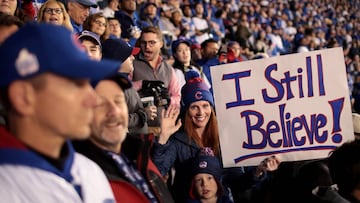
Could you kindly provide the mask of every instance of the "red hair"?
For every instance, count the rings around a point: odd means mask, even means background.
[[[215,155],[220,155],[220,151],[219,136],[218,126],[215,113],[212,107],[211,109],[211,114],[203,135],[198,135],[196,132],[196,127],[191,118],[189,114],[189,110],[188,109],[185,115],[184,128],[184,129],[189,138],[195,141],[196,144],[202,148],[205,147],[209,147],[213,150]]]

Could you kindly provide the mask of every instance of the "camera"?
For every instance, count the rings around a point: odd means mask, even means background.
[[[142,89],[140,90],[139,91],[140,98],[149,97],[153,97],[154,99],[154,105],[158,107],[163,107],[167,108],[170,104],[170,102],[171,100],[167,89],[162,81],[152,81],[144,80],[142,84]]]

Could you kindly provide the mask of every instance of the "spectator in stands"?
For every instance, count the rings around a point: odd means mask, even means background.
[[[135,12],[136,10],[136,1],[134,0],[121,0],[120,3],[120,9],[116,12],[115,13],[115,17],[119,20],[121,27],[122,32],[120,37],[129,42],[132,46],[135,45],[136,40],[140,37],[141,31],[143,27],[143,25],[141,21]]]
[[[139,90],[146,86],[144,84],[158,83],[155,81],[160,81],[167,90],[171,99],[171,104],[179,106],[180,104],[180,87],[174,71],[173,67],[165,61],[160,53],[161,48],[163,45],[163,36],[159,28],[149,26],[143,29],[139,41],[141,48],[141,52],[136,58],[134,62],[134,72],[132,78],[135,88]],[[158,116],[152,126],[159,126],[159,117],[161,110],[164,106],[163,105],[160,109],[158,105]]]
[[[260,30],[258,34],[255,41],[254,47],[254,51],[257,53],[259,52],[264,53],[268,53],[269,47],[269,41],[266,37],[266,32],[264,30]]]
[[[171,45],[172,41],[176,40],[179,35],[181,32],[182,31],[171,22],[172,14],[172,13],[175,9],[167,4],[163,4],[162,9],[161,7],[160,13],[159,28],[162,32],[164,40],[164,44],[163,49],[165,49],[165,53],[171,56],[170,50],[171,52]]]
[[[17,31],[21,26],[22,28],[23,23],[18,17],[2,13],[0,13],[0,45],[12,34]]]
[[[317,187],[328,187],[333,185],[332,179],[330,173],[327,163],[327,159],[320,159],[318,160],[311,160],[296,162],[297,163],[303,163],[299,168],[295,178],[295,182],[293,190],[292,195],[296,195],[298,198],[294,199],[294,203],[301,203],[305,202],[310,203],[319,203],[322,201],[311,192]],[[282,200],[273,199],[274,203],[276,201],[278,202]],[[283,187],[287,187],[285,183]],[[278,193],[282,193],[279,190]]]
[[[107,18],[114,18],[115,14],[115,12],[119,10],[118,8],[119,4],[119,1],[117,0],[108,0],[107,5],[102,11],[103,15]]]
[[[16,10],[15,12],[15,16],[16,16],[25,23],[34,21],[36,16],[36,10],[34,6],[32,1],[28,0],[21,0],[23,1],[18,1],[18,5]]]
[[[94,3],[90,0],[70,0],[66,2],[66,6],[68,13],[70,17],[71,23],[73,27],[74,31],[74,33],[80,33],[82,30],[83,32],[83,24],[90,13],[90,7],[95,8],[97,8],[97,4]]]
[[[23,22],[17,17],[15,16],[2,13],[0,13],[0,45],[10,36],[14,33],[21,27],[23,26]],[[5,112],[0,102],[0,125],[6,124],[5,123]]]
[[[356,155],[360,154],[360,140],[356,140],[346,143],[345,143],[338,148],[330,155],[328,164],[331,176],[335,184],[337,184],[339,191],[338,191],[340,195],[351,203],[355,203],[360,201],[360,157]]]
[[[174,40],[181,36],[185,36],[186,30],[183,24],[183,15],[180,9],[174,9],[172,12],[170,20],[176,29],[180,31],[176,36],[176,38]]]
[[[286,53],[284,48],[282,40],[280,34],[280,29],[282,28],[275,26],[276,27],[271,27],[269,24],[266,28],[266,37],[269,41],[270,42],[270,46],[269,55],[272,56],[278,56],[281,54]]]
[[[119,71],[128,76],[133,70],[133,64],[134,56],[139,52],[139,48],[132,49],[126,42],[120,39],[109,39],[103,42],[103,47],[99,38],[96,34],[89,31],[84,31],[80,34],[79,39],[82,44],[87,52],[88,56],[92,59],[99,61],[103,58],[108,59],[115,60],[121,62],[121,67],[120,65]],[[137,92],[133,88],[129,88],[124,91],[127,105],[129,113],[129,134],[143,134],[148,132],[147,125],[147,119],[154,119],[157,115],[157,111],[155,106],[150,106],[144,109],[139,96]]]
[[[0,3],[0,13],[9,14],[7,15],[12,15],[14,16],[17,9],[18,3],[18,1],[16,0],[1,0]]]
[[[191,61],[191,43],[189,40],[182,38],[172,42],[172,50],[173,56],[175,61],[173,65],[180,87],[182,87],[186,82],[185,77],[185,73],[191,70],[196,71],[201,77],[208,86],[210,89],[211,85],[208,80],[201,70],[198,69]]]
[[[190,191],[190,196],[191,200],[187,201],[187,203],[202,203],[200,202],[217,203],[219,202],[224,203],[232,203],[228,195],[224,195],[226,194],[223,187],[221,183],[222,169],[220,161],[217,157],[215,157],[214,153],[210,148],[206,148],[206,147],[201,149],[199,153],[196,157],[193,163],[191,172],[192,178],[191,186]]]
[[[183,14],[182,23],[184,27],[185,31],[186,29],[185,37],[192,40],[195,40],[195,32],[196,34],[195,28],[196,30],[195,25],[192,19],[193,14],[192,12],[192,8],[190,4],[186,4],[182,6],[182,10]]]
[[[94,111],[94,118],[91,123],[92,132],[89,140],[74,143],[76,150],[97,163],[104,171],[109,181],[114,193],[117,202],[149,202],[154,203],[158,202],[165,203],[173,203],[171,195],[168,190],[157,169],[147,157],[148,149],[152,146],[146,145],[142,147],[139,159],[137,159],[138,168],[136,168],[133,162],[123,153],[124,142],[127,137],[128,127],[128,112],[125,95],[124,91],[131,87],[131,83],[125,75],[119,73],[115,75],[100,81],[95,85],[95,90],[101,99],[101,104],[96,107]],[[132,148],[137,148],[135,144]],[[147,144],[151,144],[150,140]]]
[[[192,18],[192,20],[195,26],[196,35],[195,39],[197,43],[201,44],[206,40],[210,38],[211,38],[211,29],[209,24],[207,20],[204,16],[204,7],[201,1],[194,4],[195,10],[195,14]]]
[[[129,114],[129,122],[128,126],[129,130],[129,134],[144,134],[148,133],[148,129],[147,120],[154,120],[157,116],[157,109],[155,105],[148,105],[145,109],[142,103],[138,94],[134,88],[130,88],[125,90],[125,97]],[[134,68],[133,64],[134,58],[139,52],[140,48],[136,47],[132,48],[128,43],[121,39],[109,39],[103,42],[103,58],[110,59],[123,62],[119,71],[127,76],[132,75]]]
[[[210,22],[211,24],[212,30],[212,34],[214,39],[220,42],[222,42],[225,36],[225,32],[224,19],[226,18],[227,14],[225,10],[219,9],[215,12],[215,13],[213,17],[212,17]]]
[[[107,36],[105,36],[105,39],[111,38],[112,39],[120,39],[121,37],[121,32],[122,32],[120,23],[118,19],[116,18],[107,18],[108,22],[107,31],[105,32]]]
[[[49,0],[42,4],[42,5],[39,10],[37,20],[38,22],[42,22],[63,26],[70,30],[70,31],[74,31],[72,25],[70,21],[70,18],[64,6],[60,1],[54,0]]]
[[[247,15],[244,13],[240,15],[240,21],[236,29],[235,36],[236,41],[248,41],[248,40],[251,35],[251,31],[249,27],[249,23]]]
[[[227,43],[227,50],[228,48],[227,57],[227,62],[229,63],[236,62],[240,62],[245,60],[240,56],[241,52],[241,48],[238,42],[234,41],[231,41]]]
[[[172,132],[162,130],[159,136],[158,142],[154,144],[153,156],[153,160],[159,169],[162,175],[166,175],[173,166],[175,169],[175,175],[172,187],[173,196],[177,202],[183,202],[187,199],[191,183],[191,166],[196,155],[202,147],[210,147],[214,152],[216,156],[220,157],[219,134],[216,117],[214,110],[214,102],[213,97],[208,87],[202,80],[197,73],[193,71],[189,71],[187,76],[188,82],[182,87],[181,114],[183,126],[179,131],[172,135]],[[228,171],[229,177],[227,184],[238,187],[249,187],[253,186],[253,178],[239,180],[244,176],[244,169],[236,167],[235,171],[231,170]],[[270,158],[264,163],[256,168],[255,172],[251,171],[246,175],[252,177],[252,173],[257,178],[261,177],[268,170],[274,170],[278,167],[279,161],[275,158]],[[163,121],[162,125],[170,125]],[[176,118],[172,122],[176,123]],[[252,180],[250,182],[244,180]],[[237,192],[235,189],[233,192]]]
[[[93,117],[93,108],[99,104],[98,98],[90,84],[90,80],[98,80],[116,71],[117,64],[109,61],[97,62],[90,60],[86,54],[78,47],[73,36],[70,31],[63,27],[46,24],[29,24],[24,26],[4,42],[0,48],[0,90],[0,103],[4,105],[8,118],[8,125],[0,129],[1,142],[0,169],[1,201],[8,202],[110,202],[115,200],[104,174],[96,164],[83,156],[75,152],[68,139],[87,139],[90,134],[90,123]]]
[[[90,31],[85,30],[80,33],[78,38],[81,44],[84,48],[86,52],[89,57],[90,58],[96,61],[100,61],[102,58],[102,46],[100,40],[100,38],[94,33]]]
[[[229,39],[231,41],[235,41],[236,39],[235,35],[237,28],[240,16],[238,10],[234,10],[230,12],[228,18],[227,16],[226,26],[228,31],[229,29],[229,33],[226,33],[226,39]]]
[[[143,8],[140,16],[142,21],[144,21],[144,24],[148,24],[145,26],[155,26],[155,27],[159,26],[159,16],[157,8],[157,5],[154,3],[149,2],[145,4]]]
[[[191,56],[192,54],[191,61],[192,63],[197,65],[197,61],[200,61],[202,59],[201,46],[201,45],[194,41],[193,40],[191,47]]]
[[[210,66],[219,65],[220,63],[218,59],[219,44],[216,40],[212,39],[207,39],[209,40],[205,40],[201,45],[201,51],[202,57],[197,63],[198,66],[202,67],[202,70],[206,77],[210,82],[212,84],[211,76],[210,71]]]
[[[99,36],[101,41],[103,41],[105,38],[105,34],[108,24],[107,18],[101,13],[96,13],[88,16],[83,25],[83,29],[86,30],[90,31],[98,35]]]

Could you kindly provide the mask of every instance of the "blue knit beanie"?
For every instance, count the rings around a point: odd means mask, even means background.
[[[186,84],[182,87],[181,94],[182,94],[181,103],[182,111],[186,111],[193,102],[200,101],[208,101],[213,108],[214,106],[214,100],[209,88],[200,77],[200,76],[197,72],[193,71],[189,71],[185,73]]]
[[[216,156],[215,158],[213,151],[208,147],[204,147],[206,148],[202,148],[197,156],[194,161],[192,173],[192,177],[200,173],[205,173],[213,175],[217,181],[219,181],[221,177],[222,172],[222,168],[219,160]]]

